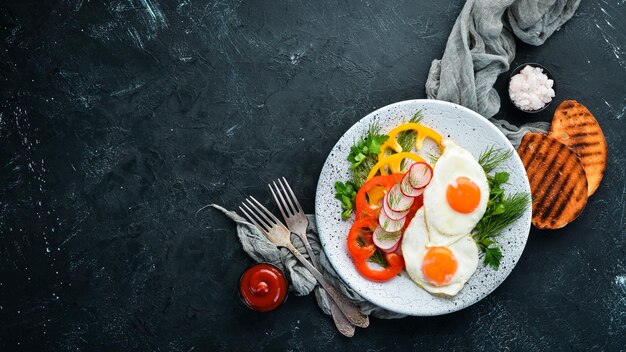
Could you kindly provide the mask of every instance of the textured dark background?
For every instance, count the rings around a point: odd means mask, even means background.
[[[235,292],[239,275],[251,262],[237,242],[233,224],[215,210],[195,211],[213,201],[233,208],[249,193],[269,202],[265,181],[284,174],[291,181],[307,212],[313,212],[315,184],[329,150],[348,127],[373,109],[401,100],[424,97],[424,85],[431,60],[439,57],[463,1],[223,1],[219,2],[138,0],[98,1],[7,1],[0,8],[0,351],[85,350],[178,351],[251,350],[503,350],[623,350],[626,344],[625,159],[626,4],[624,0],[583,1],[575,17],[541,47],[520,46],[514,64],[536,60],[549,68],[557,79],[557,102],[570,97],[588,106],[603,126],[609,145],[609,162],[604,181],[580,218],[563,230],[548,232],[532,230],[525,252],[513,273],[492,295],[468,309],[444,317],[376,321],[349,341],[336,333],[331,320],[316,307],[313,297],[290,297],[286,305],[272,314],[258,315],[242,307]],[[500,117],[516,122],[550,119],[556,105],[537,115],[521,115],[504,99]],[[496,86],[505,93],[504,76]]]

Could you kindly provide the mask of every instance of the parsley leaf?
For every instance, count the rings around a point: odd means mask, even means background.
[[[371,129],[368,133],[364,138],[353,145],[347,158],[351,163],[350,169],[354,170],[359,167],[366,158],[373,155],[377,157],[380,152],[380,147],[389,137],[386,135],[378,134]]]
[[[342,215],[342,219],[347,219],[355,208],[355,200],[357,192],[357,188],[351,181],[347,181],[343,183],[339,181],[335,183],[335,188],[336,192],[335,194],[335,198],[341,201]]]
[[[371,125],[367,133],[351,147],[347,160],[351,163],[350,169],[353,173],[353,182],[357,189],[364,183],[372,167],[377,163],[381,145],[385,143],[389,137],[387,134],[380,134],[380,128],[376,125]]]
[[[492,247],[489,247],[484,250],[484,256],[483,263],[485,266],[489,266],[496,270],[499,268],[501,257],[502,259],[502,254],[500,248],[496,246]]]
[[[508,183],[509,175],[507,172],[496,172],[493,178],[494,178],[494,183],[495,183],[499,185],[506,183],[507,181]]]

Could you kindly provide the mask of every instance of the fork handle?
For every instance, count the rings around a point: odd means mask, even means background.
[[[369,317],[361,313],[357,306],[353,304],[342,294],[324,278],[322,274],[290,243],[284,247],[292,252],[297,259],[309,270],[328,294],[335,302],[341,311],[352,324],[359,327],[366,328],[369,324]]]
[[[355,332],[355,326],[352,324],[350,322],[339,308],[336,302],[332,299],[330,299],[329,304],[331,312],[331,316],[336,327],[339,332],[343,335],[347,337],[353,337]],[[311,262],[316,269],[321,272],[321,266],[308,240],[306,233],[295,233],[302,241],[310,258]]]
[[[298,236],[301,238],[301,239],[310,258],[310,260],[314,267],[319,271],[321,267],[318,260],[314,253],[312,248],[306,237],[306,233]]]
[[[331,299],[329,302],[332,317],[336,327],[339,332],[343,335],[347,337],[353,337],[355,333],[355,326],[352,324],[350,322],[344,314],[339,308],[337,304]]]

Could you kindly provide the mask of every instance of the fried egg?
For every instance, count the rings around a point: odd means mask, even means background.
[[[471,236],[467,235],[461,238],[452,244],[445,246],[428,246],[429,236],[426,224],[424,208],[422,207],[416,214],[405,231],[403,237],[401,246],[407,272],[412,280],[418,285],[430,293],[452,296],[457,294],[477,269],[479,260],[478,248]]]
[[[425,213],[426,224],[428,236],[428,240],[427,247],[440,246],[447,246],[452,244],[456,242],[462,238],[469,234],[465,233],[454,235],[448,235],[441,232],[435,227],[429,224],[428,219],[428,215],[429,214]]]
[[[430,183],[425,189],[423,198],[428,227],[434,238],[431,244],[443,244],[453,242],[457,239],[470,233],[475,226],[485,213],[489,196],[489,187],[485,172],[470,152],[448,139],[443,141],[445,149],[433,168],[433,177]],[[439,233],[444,238],[438,238]]]

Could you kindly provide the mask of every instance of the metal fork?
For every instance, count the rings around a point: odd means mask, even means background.
[[[286,179],[282,177],[268,185],[275,201],[290,231],[295,234],[301,239],[312,262],[316,269],[321,271],[321,267],[311,247],[306,234],[306,230],[308,225],[308,220],[300,204]],[[345,336],[350,337],[354,335],[355,329],[336,304],[331,299],[330,303],[331,315],[338,330]]]
[[[308,224],[308,220],[301,207],[292,190],[284,177],[277,180],[280,188],[277,186],[276,181],[268,185],[275,201],[276,202],[289,230],[301,239],[314,266],[319,270],[320,268],[319,264],[306,235],[306,231]]]
[[[331,299],[335,301],[341,311],[352,324],[363,328],[369,326],[369,320],[367,316],[361,313],[357,307],[355,306],[326,280],[323,276],[293,245],[290,238],[291,233],[273,214],[257,201],[254,197],[250,196],[242,204],[239,208],[249,221],[256,226],[268,239],[271,242],[277,246],[286,248],[310,271],[320,284],[326,291]]]

